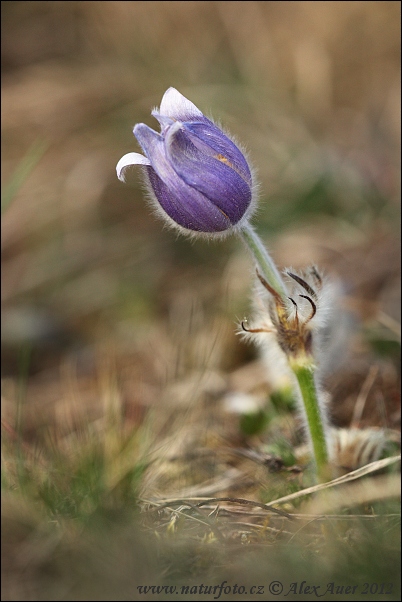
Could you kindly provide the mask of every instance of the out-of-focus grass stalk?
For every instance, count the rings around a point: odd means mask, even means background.
[[[1,195],[1,215],[8,208],[21,186],[22,186],[46,151],[49,145],[48,142],[42,139],[37,139],[32,145],[15,170],[9,181],[4,188]]]

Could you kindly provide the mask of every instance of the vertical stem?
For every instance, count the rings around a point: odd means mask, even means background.
[[[258,235],[254,231],[250,224],[247,222],[240,231],[242,238],[258,265],[264,277],[273,289],[277,292],[284,302],[288,301],[286,289],[281,277],[273,261],[261,241]]]
[[[325,435],[325,427],[322,414],[317,394],[317,390],[314,378],[314,366],[310,363],[300,363],[296,362],[290,362],[290,365],[297,379],[300,389],[302,397],[312,444],[314,456],[317,468],[318,479],[324,483],[330,475],[328,473],[328,454],[327,443]]]
[[[325,409],[320,406],[314,375],[314,364],[312,358],[306,357],[305,352],[302,348],[295,357],[294,350],[287,352],[287,359],[290,367],[296,377],[299,386],[314,456],[318,479],[322,482],[327,481],[330,477],[328,465],[329,458],[325,430]],[[285,308],[288,301],[288,294],[284,283],[273,261],[252,227],[247,223],[240,231],[243,240],[254,258],[261,273],[271,287],[281,297]]]

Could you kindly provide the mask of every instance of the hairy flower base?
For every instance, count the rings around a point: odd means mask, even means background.
[[[243,325],[243,331],[250,333],[274,332],[280,349],[292,360],[299,358],[301,362],[304,357],[311,357],[313,352],[312,347],[312,336],[313,318],[317,316],[318,302],[318,293],[315,288],[322,289],[322,280],[315,267],[311,267],[308,272],[309,276],[314,279],[314,287],[307,282],[305,274],[301,276],[289,271],[285,272],[298,286],[305,294],[299,292],[294,295],[298,301],[292,295],[286,298],[278,293],[257,270],[258,279],[269,294],[268,301],[268,314],[270,325],[249,329]],[[302,315],[299,308],[300,304],[299,299],[304,299]],[[308,312],[306,312],[306,302]]]

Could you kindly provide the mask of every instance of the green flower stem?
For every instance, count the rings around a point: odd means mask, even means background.
[[[298,382],[306,416],[316,467],[318,480],[324,482],[330,479],[328,464],[329,458],[322,411],[319,402],[316,384],[314,378],[314,366],[313,359],[306,356],[304,351],[300,351],[296,356],[287,354],[289,365],[295,375]],[[284,283],[273,261],[256,233],[248,223],[240,231],[243,240],[253,256],[262,275],[271,287],[282,299],[286,308],[288,301],[288,294]]]
[[[276,291],[286,304],[288,300],[288,297],[285,286],[279,273],[273,261],[261,241],[259,237],[248,222],[240,231],[243,240],[256,261],[261,271],[261,274],[272,288]]]
[[[304,405],[308,426],[313,447],[313,451],[317,469],[318,479],[322,482],[327,481],[330,477],[328,470],[328,462],[329,458],[325,433],[325,428],[317,394],[316,385],[314,379],[314,364],[310,361],[300,361],[294,360],[289,362],[292,369],[297,379],[300,389]]]

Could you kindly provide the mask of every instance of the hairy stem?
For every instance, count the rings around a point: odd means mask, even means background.
[[[240,231],[242,238],[255,260],[263,276],[268,283],[278,294],[284,302],[285,305],[288,300],[288,298],[285,286],[279,273],[272,259],[258,236],[249,223],[247,223]]]
[[[297,379],[299,385],[307,420],[317,471],[318,481],[325,482],[330,477],[328,470],[328,462],[329,458],[326,438],[325,433],[325,426],[322,413],[319,402],[316,385],[314,378],[314,367],[312,362],[305,362],[289,361],[290,365]]]

